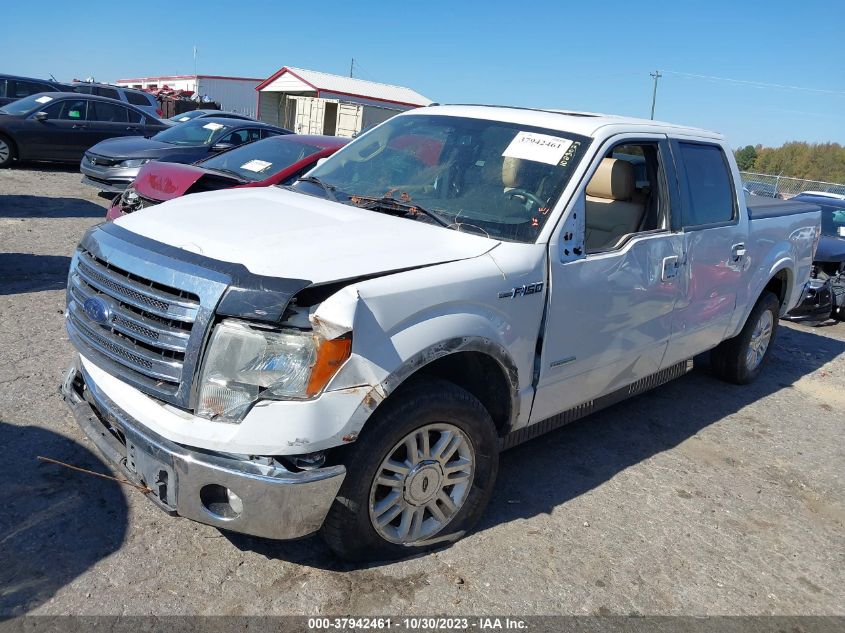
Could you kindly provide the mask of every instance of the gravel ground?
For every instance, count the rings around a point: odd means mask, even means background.
[[[73,354],[63,329],[64,283],[71,252],[84,231],[102,218],[108,201],[80,183],[77,169],[27,166],[0,171],[0,482],[0,502],[8,510],[0,516],[0,614],[486,614],[845,614],[845,441],[845,324],[817,328],[783,325],[769,366],[756,384],[739,388],[714,381],[702,367],[673,383],[504,454],[496,494],[478,530],[449,549],[411,560],[359,569],[336,561],[317,538],[283,544],[224,534],[211,527],[165,516],[134,490],[35,460],[40,454],[108,473],[57,393],[61,373]]]

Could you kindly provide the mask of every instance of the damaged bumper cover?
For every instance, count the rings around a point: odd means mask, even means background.
[[[195,450],[172,442],[148,429],[121,409],[91,381],[81,364],[76,362],[66,371],[61,390],[79,425],[107,460],[129,480],[149,489],[148,498],[166,512],[231,531],[275,539],[291,539],[307,536],[320,528],[345,476],[344,466],[333,466],[297,472],[287,470],[275,462],[257,461],[241,456]]]
[[[808,281],[803,290],[799,304],[783,317],[787,320],[798,322],[807,321],[822,321],[829,318],[834,307],[832,291],[830,281],[812,278]]]

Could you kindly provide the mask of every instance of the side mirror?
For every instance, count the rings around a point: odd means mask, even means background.
[[[35,114],[35,120],[42,122],[48,120],[48,113],[46,112],[40,111]]]
[[[232,148],[236,146],[235,144],[226,142],[215,143],[211,148],[211,152],[221,152]]]

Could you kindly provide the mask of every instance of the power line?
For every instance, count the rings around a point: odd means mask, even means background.
[[[720,81],[756,87],[800,91],[826,94],[841,95],[845,95],[845,91],[804,87],[798,86],[745,80],[707,75],[697,74],[678,71],[662,70],[663,73],[692,78],[714,81]]]

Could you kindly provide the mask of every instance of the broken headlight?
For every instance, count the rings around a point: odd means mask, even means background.
[[[291,399],[306,399],[319,393],[351,353],[351,338],[327,340],[312,332],[289,329],[266,329],[229,318],[216,326],[209,344],[200,379],[197,415],[210,419],[222,419],[235,422],[243,418],[251,405],[260,398]]]
[[[134,212],[142,208],[142,201],[134,188],[130,185],[122,192],[120,199],[120,208],[122,212],[126,214]]]

